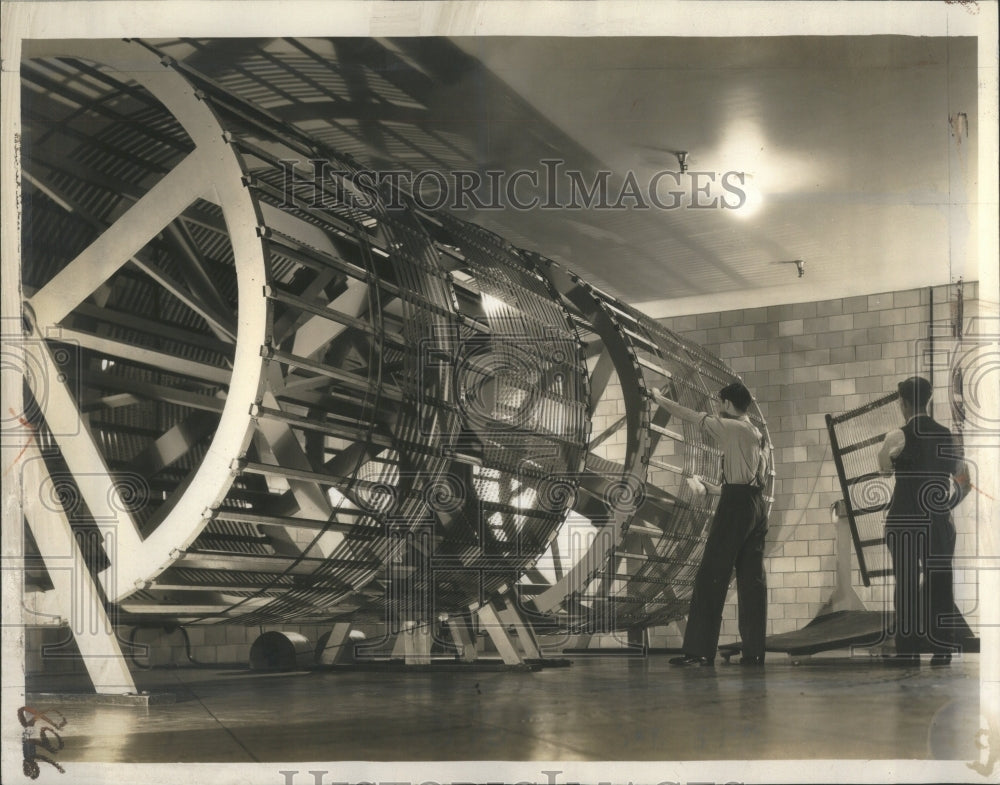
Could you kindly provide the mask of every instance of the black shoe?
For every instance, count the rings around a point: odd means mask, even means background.
[[[714,659],[710,659],[706,657],[702,657],[691,655],[682,655],[682,656],[671,658],[668,662],[674,666],[712,666],[714,665]]]
[[[934,654],[930,661],[930,666],[943,666],[950,665],[951,661],[951,654],[945,653],[940,654]]]
[[[747,666],[764,666],[764,655],[759,656],[743,656],[740,660],[740,665]]]
[[[895,666],[919,666],[921,662],[919,655],[915,654],[896,654],[894,655],[882,655],[881,660],[883,664]]]

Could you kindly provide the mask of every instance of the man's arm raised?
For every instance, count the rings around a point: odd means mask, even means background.
[[[692,423],[697,423],[701,421],[705,415],[705,413],[688,408],[665,396],[661,393],[653,390],[652,395],[653,399],[662,407],[668,411],[671,415]]]

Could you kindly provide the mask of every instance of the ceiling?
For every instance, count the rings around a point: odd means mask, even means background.
[[[690,298],[709,304],[778,294],[778,301],[824,299],[833,293],[858,294],[943,282],[962,273],[968,231],[966,204],[975,199],[976,67],[974,39],[859,36],[725,39],[686,38],[464,39],[458,43],[595,159],[616,172],[635,171],[643,182],[658,168],[677,168],[674,156],[653,148],[686,150],[691,171],[746,171],[761,194],[759,208],[626,211],[590,211],[584,216],[548,215],[552,240],[576,267],[601,277],[626,299],[662,311],[661,299]],[[970,135],[955,136],[948,118],[964,111]],[[794,265],[778,263],[795,258],[805,261],[805,275],[799,280]]]
[[[564,263],[600,287],[655,316],[881,292],[976,278],[977,98],[975,37],[807,36],[737,38],[491,37],[470,38],[178,39],[154,41],[177,58],[375,170],[498,171],[498,208],[458,211],[516,244]],[[608,195],[606,207],[570,207],[568,169],[588,188],[606,170]],[[537,188],[522,174],[515,197],[541,199],[534,209],[515,209],[504,188],[518,171],[535,172]],[[677,150],[687,151],[688,173],[660,175],[657,206],[648,195],[658,173],[678,171]],[[618,199],[622,188],[631,181],[638,196]],[[545,182],[558,159],[555,189]],[[804,260],[802,278],[791,260]],[[963,112],[968,126],[954,124]]]
[[[555,210],[546,216],[548,249],[576,267],[605,280],[614,291],[653,315],[744,306],[748,291],[752,303],[800,301],[941,283],[974,272],[969,203],[976,201],[977,84],[975,39],[891,36],[720,38],[461,38],[457,43],[603,166],[620,173],[634,171],[642,183],[659,168],[677,169],[676,157],[654,148],[687,150],[690,171],[745,171],[761,195],[758,209],[705,209],[593,210],[573,216]],[[955,133],[948,120],[961,112],[968,118],[968,133]],[[799,279],[794,265],[779,262],[804,259],[805,274]],[[505,216],[497,220],[519,225],[521,216]]]
[[[643,194],[658,171],[679,169],[673,150],[688,151],[689,172],[679,180],[660,178],[660,199],[670,210],[624,198],[625,209],[551,209],[482,211],[477,220],[518,242],[560,260],[652,315],[743,306],[750,291],[753,304],[810,300],[944,283],[974,271],[975,242],[969,242],[976,190],[977,88],[976,39],[887,36],[731,38],[476,37],[451,40],[469,59],[452,58],[442,67],[435,38],[388,42],[436,80],[428,107],[442,127],[475,142],[475,164],[511,172],[523,167],[546,174],[541,159],[564,159],[564,169],[609,170],[610,204],[631,172]],[[695,204],[739,204],[739,193],[719,189],[726,172],[743,172],[748,199],[740,209],[698,208]],[[968,132],[956,134],[948,119],[962,112],[968,119]],[[803,259],[805,274],[798,278],[794,260]],[[566,203],[569,195],[557,192],[553,202]]]

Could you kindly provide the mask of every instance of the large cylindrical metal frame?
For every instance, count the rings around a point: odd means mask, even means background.
[[[77,115],[106,120],[66,159],[46,153],[45,140],[71,131],[50,114],[38,121],[38,160],[26,155],[25,170],[39,206],[25,213],[36,231],[52,232],[82,217],[89,230],[67,233],[74,257],[44,264],[26,248],[26,264],[41,269],[24,302],[38,373],[32,389],[52,473],[66,468],[69,488],[81,501],[76,527],[102,532],[105,549],[93,561],[110,601],[135,618],[255,623],[328,620],[349,615],[423,623],[512,591],[531,618],[571,630],[624,629],[683,617],[714,502],[690,494],[685,476],[719,477],[719,452],[691,425],[673,429],[654,392],[709,411],[717,389],[737,377],[724,363],[539,254],[524,252],[474,224],[419,208],[405,194],[366,181],[363,167],[205,76],[141,42],[61,43],[26,51],[28,82],[45,94],[78,101]],[[590,419],[613,390],[621,398],[624,457],[608,458],[590,432]],[[170,307],[160,334],[134,301],[136,290]],[[572,564],[545,570],[569,535],[583,537]],[[155,414],[156,428],[139,428],[124,414],[138,407]],[[127,154],[109,141],[115,126],[126,129]],[[130,176],[100,163],[131,156]],[[75,371],[67,376],[55,355],[74,357]],[[146,495],[135,504],[124,498],[137,484]],[[198,346],[189,359],[179,356],[181,344]],[[767,433],[756,405],[751,418]]]

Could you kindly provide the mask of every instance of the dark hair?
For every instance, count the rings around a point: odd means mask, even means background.
[[[741,382],[737,381],[728,385],[720,390],[719,397],[722,401],[730,401],[738,411],[745,412],[749,408],[753,400],[751,393]]]
[[[914,410],[921,411],[925,409],[931,398],[932,392],[932,387],[930,382],[922,377],[914,376],[906,379],[898,383],[897,388],[900,396],[903,400],[907,401]]]

